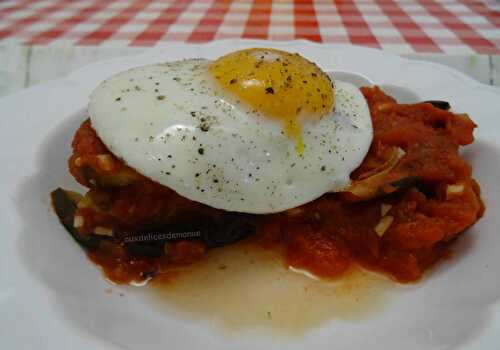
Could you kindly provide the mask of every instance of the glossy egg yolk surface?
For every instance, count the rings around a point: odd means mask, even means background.
[[[281,122],[286,135],[295,141],[297,153],[302,154],[304,147],[302,135],[302,128],[304,123],[317,121],[332,111],[334,104],[333,84],[329,78],[318,66],[299,55],[273,49],[252,48],[231,53],[219,58],[210,65],[209,69],[210,73],[225,91],[228,91],[255,110],[267,117],[277,119]]]

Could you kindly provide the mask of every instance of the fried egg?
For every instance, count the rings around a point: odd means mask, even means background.
[[[139,67],[118,74],[101,83],[91,95],[88,109],[93,127],[108,149],[141,174],[175,191],[188,199],[224,210],[259,214],[279,212],[305,204],[328,192],[342,191],[350,184],[349,175],[362,161],[370,146],[373,135],[371,120],[367,104],[359,89],[349,83],[330,79],[319,67],[299,55],[277,50],[256,48],[233,52],[214,61],[203,59],[189,59]]]

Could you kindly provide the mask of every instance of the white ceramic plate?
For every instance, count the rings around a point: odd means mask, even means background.
[[[500,240],[499,227],[500,181],[500,91],[478,83],[460,73],[440,65],[412,61],[382,52],[358,47],[317,45],[305,42],[277,43],[250,41],[226,41],[197,46],[170,45],[133,58],[117,59],[90,65],[65,78],[34,87],[0,101],[1,196],[0,205],[0,349],[97,349],[132,348],[151,349],[163,348],[244,349],[276,348],[343,349],[498,349],[500,342]],[[50,209],[48,193],[57,187],[75,188],[75,182],[68,174],[66,161],[73,133],[83,118],[90,91],[104,78],[133,66],[188,57],[216,57],[228,51],[250,46],[272,46],[301,53],[327,70],[358,72],[378,84],[398,86],[411,90],[422,99],[440,99],[450,101],[455,111],[468,112],[477,123],[476,142],[463,152],[474,167],[474,174],[482,186],[487,207],[486,215],[459,241],[454,259],[441,264],[419,284],[398,288],[397,296],[377,313],[361,321],[333,320],[320,325],[301,336],[290,339],[257,332],[228,337],[203,322],[194,322],[158,311],[128,288],[112,287],[125,292],[125,298],[103,292],[108,286],[96,267],[87,260],[79,248],[65,232]]]

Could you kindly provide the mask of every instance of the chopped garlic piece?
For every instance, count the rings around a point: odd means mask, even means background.
[[[76,228],[82,227],[84,224],[84,218],[81,216],[77,215],[75,216],[74,217],[74,221],[73,226]]]
[[[109,236],[113,236],[113,230],[110,228],[103,227],[101,226],[96,226],[94,230],[94,234],[98,235]]]
[[[382,217],[378,224],[376,225],[374,229],[378,236],[381,237],[383,236],[394,220],[394,217],[389,215]]]
[[[76,158],[74,162],[77,167],[81,167],[83,165],[83,161],[81,157],[77,157],[79,158]]]
[[[447,186],[446,195],[447,199],[449,199],[453,197],[454,196],[460,195],[463,193],[464,189],[464,185],[462,184],[457,184],[455,185],[449,185]]]
[[[113,163],[111,155],[107,154],[101,154],[96,156],[97,158],[98,164],[101,169],[105,171],[109,171],[112,170]]]
[[[381,204],[381,216],[383,217],[391,210],[392,206],[393,205],[387,204],[383,204],[385,203]]]

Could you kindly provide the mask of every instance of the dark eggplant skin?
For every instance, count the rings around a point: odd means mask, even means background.
[[[400,179],[389,184],[398,190],[398,191],[408,189],[415,186],[418,190],[422,193],[429,198],[435,197],[435,191],[432,185],[423,181],[420,177],[416,176],[409,176]]]
[[[77,208],[76,204],[68,193],[68,192],[60,188],[59,188],[51,192],[52,205],[61,223],[76,242],[85,250],[94,249],[98,248],[100,243],[103,238],[92,235],[87,238],[82,237],[73,226],[75,213]]]
[[[254,218],[248,215],[243,215],[238,213],[220,212],[219,215],[212,217],[197,217],[195,221],[191,222],[182,222],[166,226],[153,231],[140,232],[142,237],[152,237],[152,239],[142,241],[126,242],[133,236],[129,236],[125,239],[123,244],[129,252],[135,255],[148,256],[160,256],[165,254],[165,244],[174,241],[178,241],[180,238],[175,238],[175,234],[194,233],[194,236],[181,239],[188,240],[200,240],[208,248],[213,248],[225,246],[236,242],[250,235],[256,231],[256,224]],[[169,238],[155,239],[160,235],[173,235],[173,238]]]
[[[51,193],[52,203],[57,216],[62,224],[75,241],[85,250],[95,250],[99,248],[101,242],[106,241],[121,245],[133,256],[159,257],[165,255],[165,245],[173,241],[189,239],[201,240],[207,248],[220,247],[234,243],[248,236],[256,231],[256,218],[252,215],[221,211],[212,216],[201,216],[189,222],[181,222],[156,229],[133,234],[120,238],[115,238],[93,234],[85,237],[80,235],[73,225],[77,206],[68,191],[58,188]],[[196,233],[188,237],[178,238],[182,233]],[[136,240],[139,235],[145,239]]]
[[[413,176],[409,176],[400,179],[389,184],[399,190],[405,189],[416,186],[418,185],[420,181],[419,177]]]
[[[256,218],[252,215],[230,212],[223,212],[223,214],[209,220],[208,222],[212,229],[203,230],[202,240],[208,248],[212,248],[219,247],[234,243],[256,232]]]
[[[450,103],[446,101],[436,100],[426,100],[428,101],[423,101],[423,103],[427,103],[431,104],[435,107],[439,109],[445,110],[447,111],[451,109],[451,107]]]

